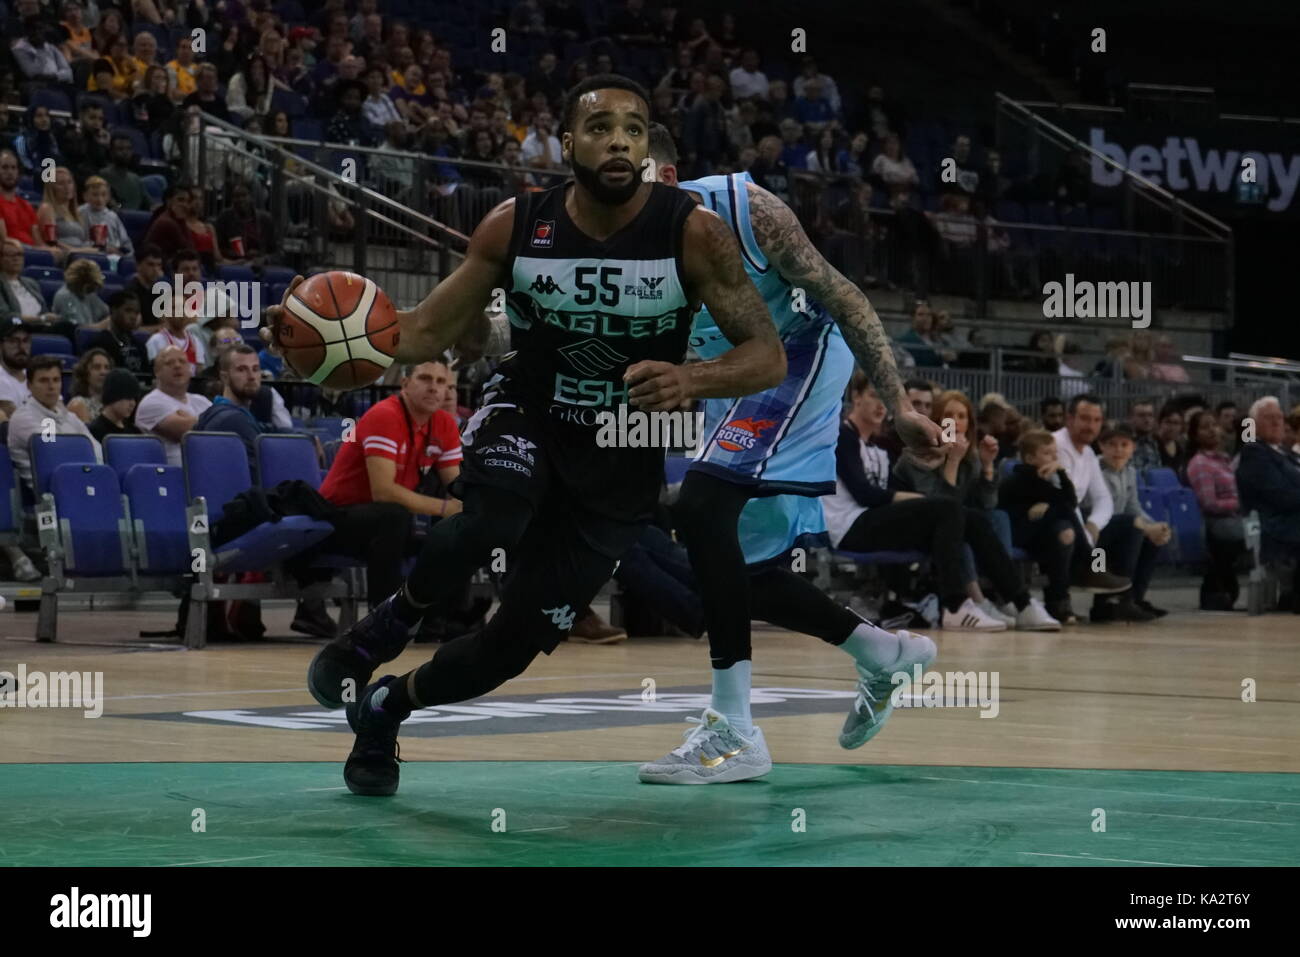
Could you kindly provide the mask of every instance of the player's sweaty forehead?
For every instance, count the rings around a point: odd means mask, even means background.
[[[588,92],[579,97],[575,114],[575,126],[581,127],[599,119],[623,123],[637,121],[644,127],[648,124],[646,104],[635,94],[630,91],[619,89],[601,89]]]

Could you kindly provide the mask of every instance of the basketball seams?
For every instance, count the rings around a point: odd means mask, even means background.
[[[326,387],[346,390],[356,388],[375,380],[392,364],[394,343],[377,341],[396,337],[398,324],[392,304],[374,281],[355,273],[339,270],[319,274],[310,278],[309,283],[324,284],[325,290],[311,288],[309,297],[300,289],[291,294],[286,304],[286,311],[296,326],[311,330],[315,342],[308,348],[296,343],[285,352],[295,370],[312,369],[304,378]],[[395,318],[378,329],[367,328],[372,321],[382,321],[384,308],[393,313]],[[350,286],[357,282],[359,289],[342,290],[335,283],[336,276],[345,276]],[[347,298],[354,308],[345,315],[342,301]],[[382,297],[384,301],[383,310],[376,311],[376,305]],[[320,310],[312,304],[320,301]]]

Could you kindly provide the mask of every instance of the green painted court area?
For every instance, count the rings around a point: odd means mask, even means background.
[[[421,762],[402,765],[402,789],[395,798],[355,798],[342,786],[341,765],[317,763],[0,765],[0,863],[7,865],[121,866],[140,865],[497,865],[530,866],[613,865],[1294,865],[1300,862],[1300,776],[1287,774],[1074,770],[893,766],[778,765],[765,781],[713,787],[665,787],[638,784],[634,764],[561,762]],[[194,833],[195,808],[204,811],[206,833]],[[1105,833],[1094,832],[1095,808],[1105,812]]]

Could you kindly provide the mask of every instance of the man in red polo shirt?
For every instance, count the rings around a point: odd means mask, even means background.
[[[0,238],[14,239],[27,246],[37,246],[44,248],[44,243],[36,239],[34,233],[37,222],[36,210],[16,191],[19,178],[19,167],[17,156],[11,149],[0,150],[0,221],[3,225]]]

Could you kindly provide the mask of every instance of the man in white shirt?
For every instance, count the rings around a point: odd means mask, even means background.
[[[828,101],[832,110],[836,115],[840,114],[842,104],[840,94],[834,80],[828,75],[819,72],[815,58],[807,57],[803,62],[800,75],[793,82],[793,93],[796,98],[804,95],[805,85],[810,81],[815,80],[819,82],[822,94]]]
[[[185,353],[180,348],[168,347],[159,351],[154,361],[156,387],[141,400],[135,414],[135,423],[142,432],[157,434],[163,441],[169,464],[182,465],[181,440],[185,433],[194,428],[198,418],[211,404],[207,398],[187,391],[193,374]]]
[[[1065,427],[1053,433],[1060,459],[1074,487],[1089,543],[1101,552],[1100,557],[1094,552],[1094,569],[1131,579],[1142,534],[1134,525],[1132,516],[1115,514],[1113,498],[1101,470],[1100,461],[1091,446],[1100,434],[1103,423],[1103,410],[1100,400],[1090,393],[1071,397],[1067,406]],[[1154,617],[1134,604],[1130,591],[1117,594],[1096,594],[1090,618],[1093,623],[1116,621],[1147,622]],[[1097,556],[1105,560],[1104,568],[1095,568]]]
[[[521,154],[525,165],[538,168],[558,168],[564,166],[560,142],[553,132],[554,120],[549,111],[537,114],[533,128],[527,135],[522,145]]]
[[[769,80],[759,68],[759,57],[757,51],[751,48],[746,48],[741,55],[740,65],[732,70],[729,77],[733,99],[740,100],[756,97],[766,100],[769,90]]]
[[[16,409],[24,403],[29,396],[27,369],[30,361],[31,335],[19,317],[13,317],[0,320],[0,409],[11,418]]]
[[[75,414],[70,412],[61,400],[62,380],[62,362],[55,355],[41,355],[32,359],[27,371],[31,394],[25,403],[16,410],[10,420],[8,442],[15,473],[22,481],[31,486],[33,481],[31,441],[41,441],[42,434],[80,434],[88,438],[93,445],[97,462],[102,459],[99,443],[94,439],[85,423]]]

